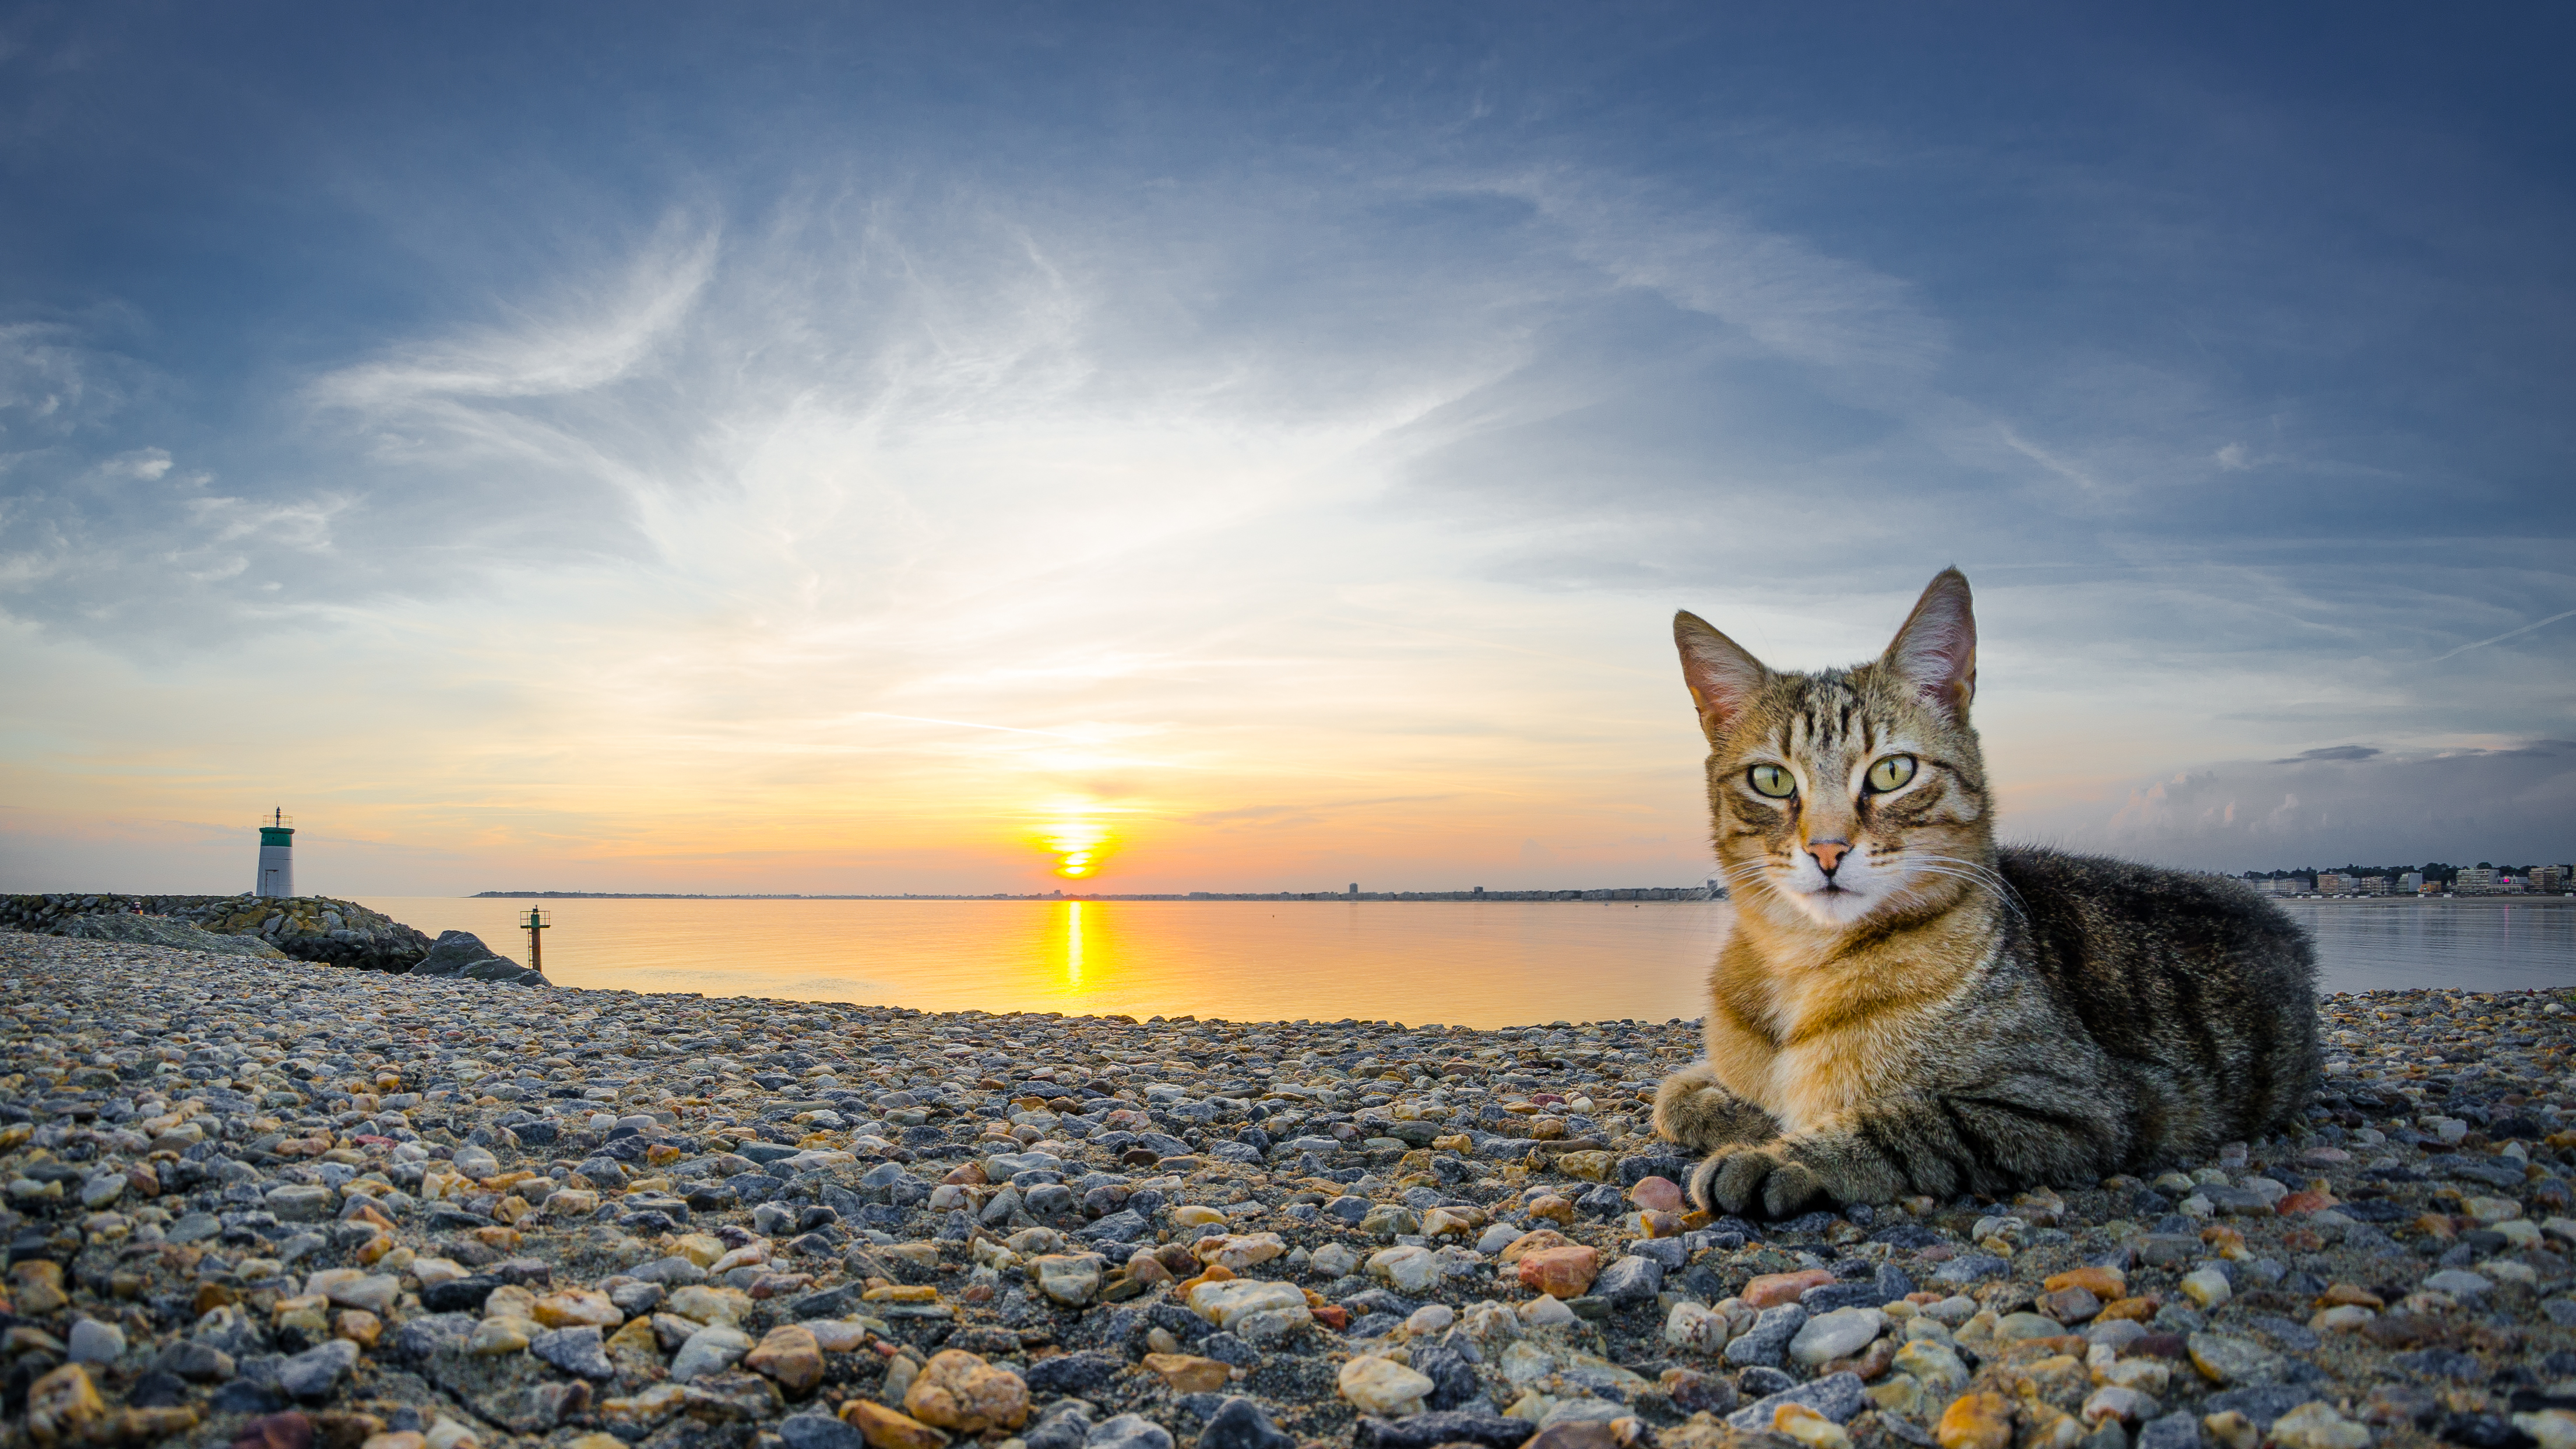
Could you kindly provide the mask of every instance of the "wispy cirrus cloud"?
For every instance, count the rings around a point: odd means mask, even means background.
[[[1718,319],[1769,353],[1796,363],[1881,377],[1927,372],[1947,350],[1947,328],[1907,281],[1852,259],[1833,256],[1808,239],[1754,224],[1702,199],[1683,199],[1666,188],[1630,182],[1624,187],[1596,173],[1580,178],[1560,171],[1529,174],[1487,184],[1490,193],[1522,200],[1559,236],[1567,254],[1622,286],[1651,291],[1681,308]]]
[[[676,214],[634,259],[609,277],[567,276],[568,292],[543,299],[544,315],[529,315],[526,304],[507,309],[519,315],[399,347],[390,356],[329,372],[313,384],[310,394],[319,405],[378,419],[449,407],[462,400],[536,399],[596,391],[636,376],[683,325],[713,276],[721,243],[716,231]]]

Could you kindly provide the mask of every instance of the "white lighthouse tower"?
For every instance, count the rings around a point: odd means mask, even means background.
[[[280,811],[273,812],[273,822],[259,827],[261,839],[255,895],[262,897],[291,897],[295,894],[292,869],[291,841],[294,831]]]

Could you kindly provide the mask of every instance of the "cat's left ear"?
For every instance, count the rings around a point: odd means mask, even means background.
[[[1884,654],[1880,663],[1931,701],[1956,717],[1964,719],[1976,685],[1976,636],[1970,589],[1965,576],[1954,567],[1935,575]]]

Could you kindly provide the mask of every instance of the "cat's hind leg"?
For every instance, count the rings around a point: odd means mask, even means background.
[[[1709,1064],[1703,1061],[1676,1072],[1659,1085],[1652,1118],[1657,1133],[1684,1147],[1705,1154],[1727,1144],[1770,1141],[1780,1134],[1779,1124],[1765,1109],[1734,1094],[1719,1083]]]

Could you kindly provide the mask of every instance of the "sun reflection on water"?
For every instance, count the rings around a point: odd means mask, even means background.
[[[1078,1012],[1089,1009],[1113,1009],[1103,1004],[1105,996],[1115,995],[1127,981],[1116,906],[1107,903],[1066,900],[1047,905],[1042,935],[1035,941],[1025,969],[1037,979],[1030,981],[1059,1009]]]

